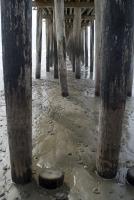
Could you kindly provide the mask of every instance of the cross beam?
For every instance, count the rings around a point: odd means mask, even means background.
[[[94,15],[90,16],[84,15],[86,16],[82,16],[81,19],[84,20],[91,20],[95,19],[95,16]],[[65,20],[68,19],[74,19],[74,15],[65,15]],[[44,15],[43,14],[43,18],[48,19],[46,18],[50,19],[51,17],[51,20],[53,16],[48,14]]]
[[[79,7],[84,8],[90,8],[94,7],[94,2],[87,2],[86,0],[82,2],[65,2],[64,7],[69,8]],[[53,0],[51,1],[45,2],[47,1],[44,2],[40,0],[36,1],[38,0],[34,1],[32,1],[32,6],[35,7],[40,7],[44,8],[49,7],[54,7],[54,1]]]

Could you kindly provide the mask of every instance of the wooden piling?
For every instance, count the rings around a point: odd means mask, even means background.
[[[64,12],[64,1],[62,0],[54,0],[55,17],[56,27],[57,42],[58,58],[58,63],[59,75],[61,87],[61,92],[63,97],[67,97],[69,95],[68,92],[67,76],[66,61],[66,52],[65,35]]]
[[[55,17],[55,13],[53,9],[53,33],[54,47],[54,78],[57,79],[59,78],[58,67],[58,60],[57,49],[57,45],[56,30]]]
[[[92,21],[90,27],[90,73],[93,73],[94,61],[94,21]]]
[[[100,66],[102,70],[101,87],[101,98],[100,115],[99,134],[99,138],[97,154],[97,171],[99,175],[107,179],[115,177],[117,172],[119,155],[121,138],[122,134],[122,124],[125,107],[127,87],[127,83],[128,73],[130,66],[127,61],[131,51],[132,46],[133,28],[132,26],[134,17],[134,0],[127,1],[121,0],[120,1],[114,0],[111,1],[103,0],[101,2],[103,10],[102,22],[101,23],[103,36],[102,39],[102,61]]]
[[[8,134],[10,155],[11,167],[11,174],[13,182],[21,184],[25,184],[31,180],[32,172],[31,167],[32,169],[32,90],[31,71],[32,65],[31,50],[32,42],[31,40],[32,36],[31,32],[32,26],[32,2],[25,0],[17,1],[19,0],[1,0],[1,8],[2,40],[3,62],[4,79],[5,95],[6,104],[7,124]]]
[[[69,27],[70,26],[66,26],[66,37],[67,51],[67,55],[68,55],[72,65],[72,72],[75,72],[75,49],[74,34],[74,30],[73,26]]]
[[[81,30],[81,61],[83,65],[85,64],[84,55],[85,41],[85,37],[84,32],[85,34],[85,30],[83,27]]]
[[[66,38],[67,50],[67,55],[68,55],[72,65],[72,70],[74,73],[75,69],[73,67],[73,53],[74,55],[73,46],[73,41],[74,43],[73,38],[73,32],[72,28],[68,28],[67,31],[66,36],[67,34]]]
[[[131,55],[134,55],[134,49],[132,49],[132,53],[131,53],[129,57],[128,55],[128,62],[130,65],[130,69],[128,73],[127,89],[127,96],[130,97],[132,96],[133,83],[133,79],[134,67],[134,57]]]
[[[53,65],[53,21],[51,20],[49,20],[49,30],[50,44],[50,58],[49,56],[50,63],[50,67],[54,66]]]
[[[74,25],[73,29],[74,27],[74,44],[75,60],[75,75],[76,79],[80,79],[81,75],[81,50],[80,52],[81,44],[81,8],[76,8],[75,6],[74,11],[74,22],[73,27]]]
[[[50,36],[49,32],[50,28],[50,19],[46,19],[46,72],[50,72]]]
[[[85,27],[85,67],[88,67],[88,27]]]
[[[101,76],[100,72],[101,68],[100,70],[102,56],[101,53],[101,44],[102,38],[101,40],[102,36],[102,29],[101,25],[102,25],[101,21],[102,17],[102,4],[100,0],[95,0],[95,94],[96,96],[100,96],[100,78],[101,80],[100,74]]]
[[[72,72],[75,72],[75,67],[74,69],[75,65],[75,61],[74,50],[74,43],[73,32],[73,28],[71,28],[70,33],[70,46],[71,52],[70,50],[71,53],[70,58],[72,66]]]
[[[72,41],[72,71],[75,72],[75,30],[73,29],[75,29],[73,24],[73,28]]]
[[[72,50],[73,46],[72,35],[72,29],[68,30],[68,33],[66,37],[67,49],[67,53],[71,62],[72,62],[72,58],[73,48]]]
[[[36,79],[40,79],[41,73],[41,61],[42,45],[42,10],[43,9],[39,8],[37,10],[37,19],[36,34]]]

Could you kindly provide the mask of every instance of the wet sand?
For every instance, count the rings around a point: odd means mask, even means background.
[[[126,109],[123,126],[123,134],[121,146],[120,161],[118,173],[116,178],[108,181],[98,177],[96,173],[95,162],[98,131],[99,107],[100,99],[94,96],[94,81],[90,79],[90,76],[87,71],[83,68],[81,80],[76,80],[73,73],[71,71],[70,62],[67,60],[68,72],[68,77],[70,96],[66,98],[61,97],[59,81],[53,79],[53,69],[51,69],[51,73],[46,74],[45,78],[38,80],[33,79],[33,149],[33,182],[23,187],[15,184],[11,182],[8,144],[5,107],[4,94],[3,90],[0,91],[0,200],[4,199],[13,200],[17,199],[28,200],[47,200],[66,199],[62,197],[65,196],[70,200],[111,200],[115,199],[134,200],[134,188],[126,183],[125,178],[127,168],[134,165],[134,113],[134,97],[127,99]],[[50,191],[39,187],[37,182],[38,173],[42,167],[57,167],[62,169],[65,173],[65,185],[59,189]]]

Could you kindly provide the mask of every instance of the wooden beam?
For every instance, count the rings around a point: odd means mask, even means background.
[[[83,2],[65,2],[64,7],[69,8],[77,7],[84,8],[90,8],[94,7],[94,3],[93,2],[89,2],[85,1]],[[40,0],[36,1],[32,1],[32,6],[35,7],[43,7],[41,8],[50,7],[54,7],[54,2],[52,1],[44,2]]]
[[[89,16],[85,15],[86,16],[81,16],[81,20],[91,20],[95,19],[95,18],[94,14],[93,16]],[[67,14],[64,16],[66,21],[66,19],[74,19],[74,15],[67,15]],[[47,19],[48,17],[50,19],[51,18],[52,20],[53,16],[52,15],[46,14],[47,15],[43,15],[43,18]]]

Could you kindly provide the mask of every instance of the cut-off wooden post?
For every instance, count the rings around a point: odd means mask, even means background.
[[[5,89],[6,110],[7,116],[7,128],[8,132],[9,144],[11,167],[11,174],[13,182],[21,184],[25,184],[31,181],[32,171],[32,107],[32,82],[31,75],[32,61],[31,54],[32,56],[31,45],[32,47],[31,40],[32,36],[31,32],[32,26],[32,2],[25,0],[17,1],[19,0],[2,0],[1,5],[2,41],[3,57],[4,85]]]

